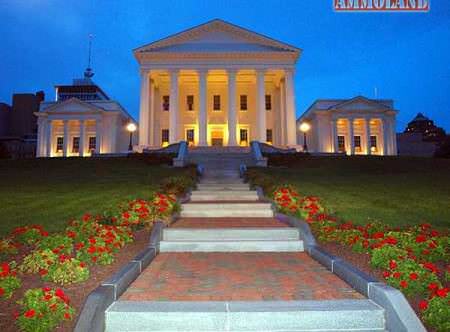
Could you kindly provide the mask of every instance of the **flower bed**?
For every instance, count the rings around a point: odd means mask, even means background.
[[[63,233],[50,234],[38,225],[17,228],[6,238],[0,240],[0,310],[3,314],[9,312],[10,317],[1,317],[0,328],[4,331],[53,331],[57,326],[59,331],[72,330],[75,318],[90,291],[147,246],[149,232],[155,220],[169,220],[170,215],[179,209],[175,195],[186,190],[184,186],[190,182],[184,182],[171,194],[155,193],[147,200],[139,199],[122,203],[119,207],[100,216],[84,215],[80,220],[71,220]],[[121,251],[126,245],[128,250]],[[75,297],[74,304],[71,297]],[[138,243],[134,243],[137,237]]]
[[[370,271],[372,275],[379,276],[388,284],[402,291],[419,313],[425,324],[436,331],[450,331],[450,296],[449,291],[450,273],[449,258],[450,238],[447,232],[437,231],[428,224],[424,224],[406,229],[391,228],[379,222],[369,223],[364,226],[355,225],[351,222],[346,222],[339,220],[328,214],[318,197],[306,197],[299,194],[295,188],[288,186],[274,187],[270,179],[255,179],[257,185],[259,180],[266,189],[270,188],[269,192],[278,208],[281,212],[298,217],[309,223],[318,240],[323,243],[334,243],[356,254],[364,255],[370,259]]]

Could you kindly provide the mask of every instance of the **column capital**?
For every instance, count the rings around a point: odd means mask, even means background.
[[[150,69],[146,68],[140,68],[140,75],[142,76],[149,75],[150,73]]]

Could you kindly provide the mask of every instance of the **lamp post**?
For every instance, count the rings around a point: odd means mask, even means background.
[[[131,151],[133,150],[132,137],[134,130],[135,132],[137,128],[135,124],[131,122],[127,125],[126,129],[129,131],[130,135],[129,144],[128,150]]]
[[[308,131],[309,131],[311,127],[307,122],[303,122],[300,126],[300,131],[302,131],[304,135],[304,139],[303,150],[304,152],[308,152],[307,142],[306,139],[306,135]]]

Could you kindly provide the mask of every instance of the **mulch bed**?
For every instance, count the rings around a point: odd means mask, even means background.
[[[104,266],[96,265],[90,266],[90,276],[88,280],[82,283],[77,283],[62,287],[53,283],[42,281],[39,275],[19,275],[22,282],[22,287],[16,291],[11,299],[5,300],[0,300],[0,331],[5,332],[14,332],[18,330],[13,317],[13,313],[19,311],[20,308],[16,301],[23,297],[25,291],[32,288],[49,287],[63,289],[70,299],[70,304],[76,309],[76,316],[72,321],[63,323],[56,331],[61,331],[66,332],[73,331],[79,314],[89,293],[97,287],[102,282],[108,279],[148,246],[149,236],[149,231],[141,230],[134,233],[135,241],[122,248],[115,256],[114,264]],[[18,263],[28,251],[22,250],[15,258]]]

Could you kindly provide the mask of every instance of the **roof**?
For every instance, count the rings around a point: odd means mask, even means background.
[[[425,116],[421,113],[418,113],[416,116],[411,122],[422,121],[430,121],[430,119]]]
[[[301,49],[291,45],[225,21],[220,19],[215,19],[188,29],[134,49],[133,51],[136,57],[140,54],[157,52],[190,53],[200,52],[209,53],[230,52],[243,53],[264,51],[273,52],[289,52],[297,55],[301,53]]]
[[[379,107],[383,109],[390,110],[394,110],[394,103],[392,99],[370,99],[366,97],[362,96],[357,96],[350,99],[319,99],[313,102],[313,103],[297,120],[309,115],[313,111],[335,111],[343,108],[353,103],[361,102]]]

